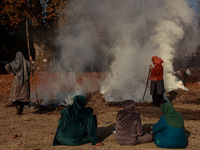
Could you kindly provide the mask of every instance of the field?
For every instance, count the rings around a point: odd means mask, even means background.
[[[91,78],[95,85],[95,90],[87,95],[89,101],[87,105],[93,108],[98,120],[98,128],[97,130],[100,140],[104,145],[101,147],[93,147],[90,143],[75,147],[71,146],[61,146],[53,147],[52,144],[54,136],[60,116],[60,111],[64,107],[58,107],[54,109],[50,108],[44,108],[40,110],[36,110],[26,107],[24,110],[23,115],[16,115],[16,111],[15,107],[5,107],[9,100],[10,87],[12,83],[12,76],[8,74],[0,74],[0,148],[2,150],[24,150],[22,149],[31,150],[56,150],[71,149],[78,150],[87,149],[124,150],[128,149],[147,150],[154,150],[158,149],[154,143],[143,144],[134,146],[123,145],[119,145],[115,140],[114,134],[112,132],[114,130],[116,114],[120,109],[117,103],[106,103],[102,95],[98,92],[99,82],[103,79],[104,75],[101,73],[83,73],[76,79],[81,83],[82,78]],[[185,131],[189,143],[186,149],[191,150],[200,150],[200,79],[199,72],[193,72],[190,80],[186,80],[185,85],[190,91],[176,90],[167,93],[174,106],[184,117]],[[144,130],[148,130],[148,128],[158,121],[162,114],[160,108],[152,108],[152,103],[138,103],[134,109],[141,114],[142,122]],[[48,73],[36,73],[35,76],[36,85],[42,84],[41,79],[47,77]],[[31,91],[34,91],[33,82],[31,77]]]

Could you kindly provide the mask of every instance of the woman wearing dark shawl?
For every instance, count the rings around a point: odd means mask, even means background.
[[[116,128],[116,133],[115,138],[116,136],[116,141],[120,144],[124,145],[125,144],[129,145],[133,145],[151,142],[153,141],[153,137],[152,134],[144,133],[142,129],[142,127],[141,118],[139,114],[134,111],[134,106],[135,104],[133,100],[126,100],[121,103],[122,110],[118,112],[116,119],[116,125],[115,130]]]
[[[161,108],[163,115],[158,122],[159,123],[154,124],[153,127],[154,142],[158,147],[167,148],[185,148],[187,145],[186,136],[185,138],[184,129],[184,123],[182,115],[174,109],[173,105],[169,102],[164,102],[166,103],[161,104]]]
[[[22,53],[23,52],[17,52],[13,61],[9,63],[5,66],[5,69],[14,76],[10,93],[10,101],[16,106],[17,110],[17,114],[21,115],[22,114],[24,105],[29,103],[30,101],[30,85],[29,80],[31,69],[31,63],[27,60],[24,57]],[[30,61],[33,61],[32,58],[33,57],[29,57]]]
[[[86,99],[83,95],[78,95],[73,98],[73,104],[70,106],[61,111],[61,116],[59,120],[57,130],[54,138],[53,145],[54,146],[60,145],[64,145],[73,146],[80,145],[91,142],[92,145],[98,146],[102,146],[102,143],[98,142],[98,137],[96,131],[96,126],[94,118],[91,109],[87,108],[85,108]]]

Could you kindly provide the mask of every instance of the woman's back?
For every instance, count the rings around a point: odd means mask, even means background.
[[[61,112],[61,116],[59,121],[57,131],[54,140],[53,145],[79,145],[91,142],[93,146],[94,145],[97,143],[97,137],[95,120],[94,120],[92,112],[91,113],[90,109],[85,108],[85,105],[81,105],[76,98],[79,99],[77,98],[81,99],[82,97],[83,96],[75,97],[74,103],[70,106],[66,108]]]
[[[169,148],[184,148],[187,146],[187,142],[184,131],[184,123],[182,115],[174,109],[173,105],[169,102],[166,102],[161,105],[161,108],[163,115],[157,123],[153,125],[154,142],[158,147]]]

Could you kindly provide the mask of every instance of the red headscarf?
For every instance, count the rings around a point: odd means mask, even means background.
[[[157,56],[153,56],[151,60],[154,61],[159,58]]]
[[[164,62],[160,57],[154,56],[152,58],[152,62],[155,64],[162,64]]]

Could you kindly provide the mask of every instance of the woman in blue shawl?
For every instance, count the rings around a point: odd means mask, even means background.
[[[61,116],[59,120],[57,130],[54,138],[53,145],[53,146],[60,145],[65,145],[74,146],[83,144],[91,142],[92,145],[98,146],[102,146],[102,143],[98,142],[98,137],[96,131],[96,126],[94,118],[91,109],[85,107],[86,98],[82,95],[78,95],[73,98],[73,104],[70,106],[61,111]]]
[[[158,147],[165,148],[185,148],[187,145],[187,141],[184,132],[184,123],[182,115],[174,109],[173,105],[169,102],[166,102],[161,105],[161,110],[163,114],[163,115],[158,122],[159,123],[154,124],[153,127],[154,142]]]

